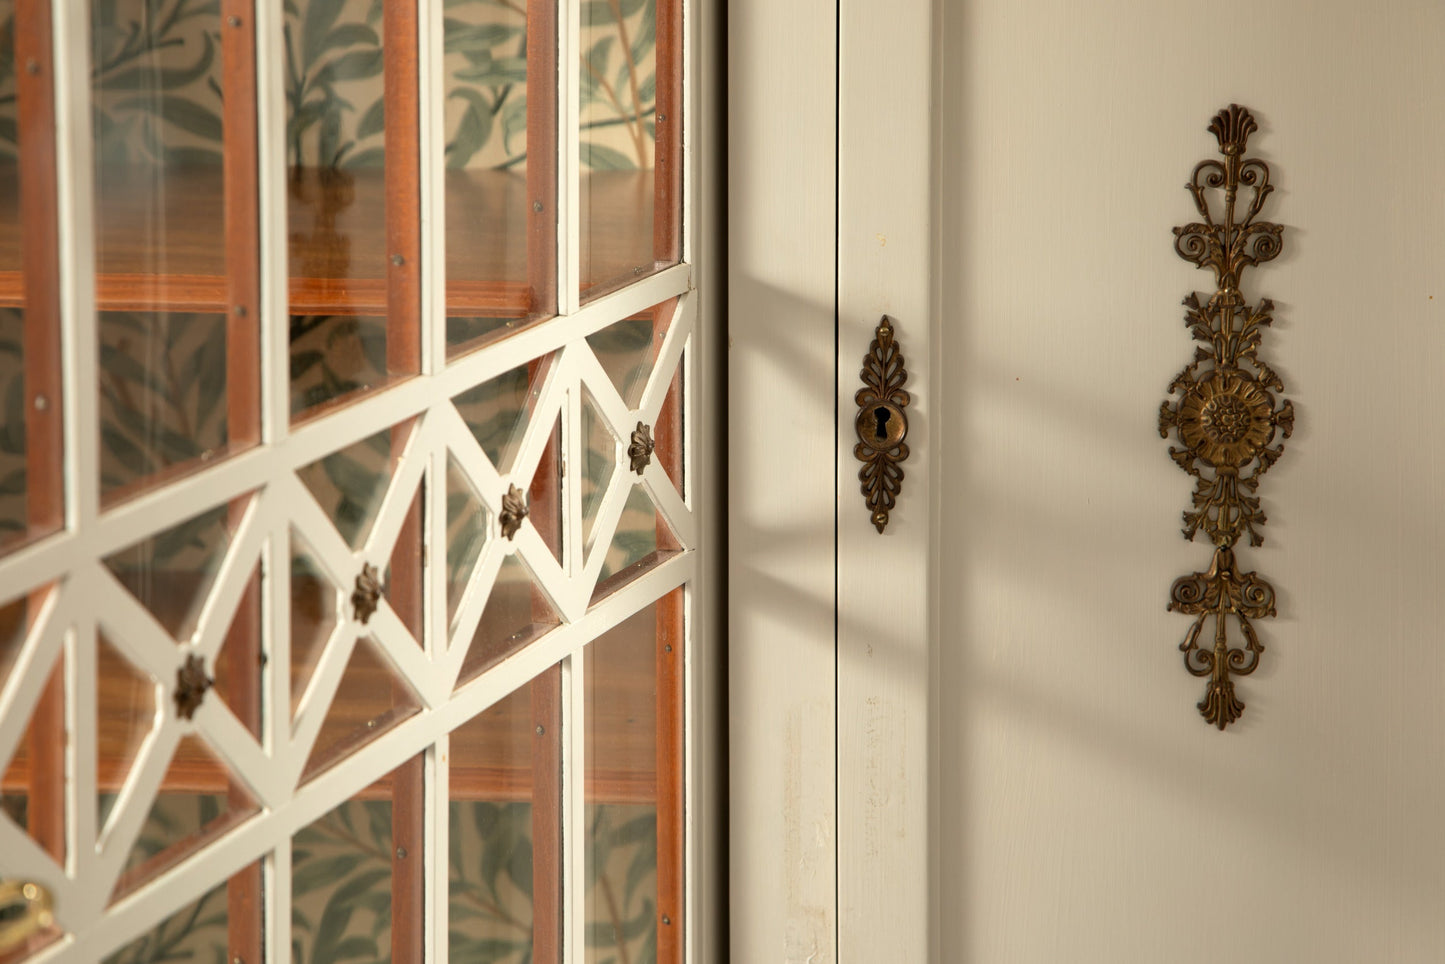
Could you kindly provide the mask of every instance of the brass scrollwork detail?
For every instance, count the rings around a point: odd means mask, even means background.
[[[854,396],[859,409],[855,422],[858,442],[854,450],[855,457],[865,463],[858,473],[872,525],[882,534],[901,490],[904,473],[901,463],[907,459],[910,450],[905,443],[908,425],[905,410],[912,399],[903,388],[908,376],[903,355],[896,341],[891,319],[885,315],[878,325],[860,374],[864,386]]]
[[[1180,647],[1190,673],[1209,678],[1204,699],[1196,705],[1207,722],[1222,730],[1240,717],[1245,706],[1234,694],[1233,677],[1252,674],[1264,649],[1250,621],[1275,615],[1273,587],[1255,573],[1238,571],[1233,548],[1246,536],[1251,546],[1262,546],[1265,518],[1257,492],[1260,478],[1283,454],[1282,440],[1292,434],[1294,414],[1291,402],[1273,394],[1283,392],[1282,380],[1259,356],[1264,329],[1272,324],[1273,303],[1267,298],[1250,305],[1240,296],[1239,283],[1243,270],[1274,259],[1281,251],[1282,226],[1256,219],[1273,188],[1266,162],[1244,156],[1247,141],[1258,125],[1247,109],[1234,104],[1216,114],[1207,129],[1216,136],[1223,159],[1200,161],[1186,185],[1203,220],[1174,228],[1176,252],[1184,259],[1215,273],[1216,290],[1206,303],[1192,293],[1184,299],[1186,325],[1197,343],[1194,358],[1171,382],[1159,412],[1159,434],[1167,439],[1172,429],[1182,446],[1169,448],[1171,459],[1196,480],[1191,507],[1183,512],[1183,536],[1191,541],[1202,529],[1216,547],[1209,571],[1184,575],[1173,583],[1168,609],[1197,617]],[[1243,649],[1229,645],[1228,619],[1236,620],[1246,643]],[[1214,218],[1206,191],[1223,190],[1222,219]],[[1207,618],[1214,616],[1213,647],[1201,648],[1199,641]],[[1237,203],[1241,184],[1253,190],[1245,213],[1238,218]]]

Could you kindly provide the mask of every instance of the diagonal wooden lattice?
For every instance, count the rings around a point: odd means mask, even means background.
[[[64,649],[75,739],[70,838],[76,847],[61,867],[16,825],[0,819],[0,876],[35,880],[54,894],[58,925],[73,937],[48,954],[47,961],[89,961],[156,924],[186,900],[263,856],[312,817],[355,793],[456,726],[696,574],[697,521],[678,484],[655,458],[640,473],[613,471],[600,492],[588,547],[583,543],[581,472],[561,474],[562,535],[560,559],[529,521],[509,540],[497,536],[501,497],[511,484],[527,489],[560,422],[563,462],[581,466],[583,398],[614,439],[626,439],[638,423],[655,424],[693,338],[695,304],[685,267],[668,270],[433,372],[386,388],[288,432],[270,444],[217,464],[86,521],[84,525],[0,559],[0,583],[20,593],[47,593],[0,694],[0,760],[14,754],[42,685]],[[292,714],[287,566],[294,533],[344,599],[365,563],[384,567],[421,492],[427,604],[419,640],[383,595],[365,625],[344,604]],[[193,734],[201,737],[262,810],[110,905],[110,899],[179,744]],[[178,642],[99,560],[187,518],[223,505],[233,506],[228,546],[189,639]],[[156,685],[157,717],[104,829],[96,812],[97,633],[102,632]],[[422,710],[319,774],[302,776],[350,658],[362,636],[418,697]],[[178,665],[191,654],[213,668],[239,605],[258,570],[265,606],[264,724],[258,740],[221,698],[204,698],[191,720],[180,718],[174,698]],[[395,470],[360,548],[353,549],[296,471],[343,448],[397,425]],[[521,563],[561,624],[456,689],[469,642],[504,561],[510,555]],[[533,358],[540,359],[537,393],[514,457],[503,473],[490,463],[450,398]],[[636,407],[629,407],[587,343],[587,336],[670,299],[676,305]],[[634,488],[642,489],[682,548],[606,596],[594,599],[605,553]],[[491,531],[467,579],[452,626],[447,620],[444,507],[449,459],[486,510]]]

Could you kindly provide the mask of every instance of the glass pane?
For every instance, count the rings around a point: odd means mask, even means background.
[[[555,313],[556,215],[556,65],[555,4],[539,0],[506,4],[490,0],[453,0],[445,8],[446,159],[447,335],[450,350],[473,347]]]
[[[257,805],[242,783],[233,779],[226,767],[199,736],[191,734],[181,740],[166,771],[160,789],[127,859],[112,898],[117,899],[161,873],[258,810]]]
[[[590,547],[593,528],[601,502],[617,464],[618,442],[606,423],[596,411],[589,395],[584,393],[581,411],[581,428],[583,451],[583,472],[580,484],[582,503],[584,544]]]
[[[419,370],[419,204],[415,67],[387,78],[387,46],[395,44],[401,61],[414,46],[415,12],[402,5],[330,0],[296,0],[285,5],[283,74],[287,105],[287,135],[292,415],[307,414],[325,403],[352,396]]]
[[[291,653],[291,709],[293,717],[327,641],[339,622],[340,592],[325,574],[301,536],[293,530],[290,539],[290,627]]]
[[[63,525],[62,431],[56,174],[54,164],[54,117],[51,64],[51,36],[40,18],[30,17],[25,31],[16,32],[16,0],[0,0],[0,552],[11,550],[31,538],[54,532]],[[35,62],[39,70],[16,70],[16,63]],[[18,118],[23,110],[28,119],[22,139]]]
[[[261,643],[262,627],[261,569],[258,564],[249,580],[215,662],[214,671],[214,692],[256,739],[260,740],[262,705],[261,695],[264,663],[264,654]]]
[[[64,677],[64,654],[57,656],[53,668],[0,780],[0,809],[59,862],[65,857],[65,777],[67,737]],[[0,681],[7,681],[47,594],[40,590],[0,607]]]
[[[587,337],[587,343],[628,408],[636,409],[640,403],[643,391],[654,366],[656,352],[666,331],[665,324],[659,326],[655,339],[652,311],[642,316],[621,321]]]
[[[393,455],[393,430],[385,430],[300,469],[297,474],[316,499],[321,508],[355,551],[362,547],[379,512],[395,468]]]
[[[538,368],[538,362],[520,366],[454,397],[453,403],[490,461],[501,472],[509,471],[527,424],[527,418],[540,392],[540,382],[529,374]]]
[[[418,756],[297,832],[292,840],[292,964],[352,960],[360,962],[421,959],[419,945],[394,955],[394,946],[421,932],[420,886],[423,861],[421,842],[421,800],[422,758]],[[413,932],[394,935],[393,929]]]
[[[450,744],[450,906],[449,951],[453,961],[494,961],[505,964],[556,959],[560,903],[560,672],[553,668],[452,732]]]
[[[489,513],[477,497],[462,471],[453,458],[449,456],[447,474],[447,587],[448,623],[450,628],[460,601],[489,535]]]
[[[587,961],[599,964],[611,960],[679,961],[681,957],[681,682],[682,590],[677,589],[589,644],[585,656],[586,880]]]
[[[98,710],[97,715],[97,782],[99,827],[107,824],[115,801],[125,782],[145,740],[155,726],[157,710],[157,685],[151,677],[135,665],[102,634],[97,639]]]
[[[174,639],[186,642],[195,630],[197,620],[223,559],[230,540],[227,525],[230,509],[223,504],[104,559],[105,565],[150,612]]]
[[[584,296],[598,294],[677,261],[680,254],[680,28],[681,0],[610,0],[583,4],[580,83],[581,245],[581,283]]]
[[[130,964],[166,961],[220,962],[260,960],[260,913],[263,906],[261,886],[261,865],[258,861],[209,890],[162,921],[149,931],[103,959],[104,964]],[[242,917],[238,908],[249,908],[248,916]]]
[[[536,585],[529,571],[516,555],[508,555],[501,566],[481,618],[467,651],[457,685],[463,685],[560,624],[561,620],[544,593]]]
[[[157,4],[148,0],[91,0],[91,95],[96,203],[96,252],[102,493],[110,502],[222,455],[256,443],[259,435],[258,265],[254,92],[223,89],[223,58],[249,55],[251,40],[246,30],[224,29],[217,4]]]
[[[303,779],[308,779],[382,734],[399,722],[419,710],[420,702],[408,685],[397,675],[370,637],[364,636],[357,640],[307,763]]]

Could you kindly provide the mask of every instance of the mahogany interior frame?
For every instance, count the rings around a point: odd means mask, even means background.
[[[51,11],[49,0],[16,0],[14,36],[19,130],[20,218],[27,240],[22,252],[25,296],[23,331],[26,437],[26,484],[28,536],[35,537],[56,531],[65,525],[62,380],[61,365],[59,232],[55,129],[55,91]],[[59,658],[31,717],[29,741],[28,820],[31,837],[58,862],[64,862],[66,841],[64,656]],[[32,594],[29,618],[38,611],[45,593]]]

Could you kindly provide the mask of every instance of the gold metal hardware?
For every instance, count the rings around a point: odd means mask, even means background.
[[[1282,456],[1283,443],[1272,446],[1277,434],[1287,439],[1292,433],[1294,414],[1291,402],[1271,394],[1283,391],[1282,379],[1258,356],[1264,329],[1272,324],[1273,303],[1266,297],[1253,306],[1242,299],[1238,286],[1244,269],[1275,259],[1281,251],[1281,225],[1255,220],[1272,189],[1267,163],[1244,155],[1247,139],[1258,127],[1248,109],[1233,105],[1214,116],[1207,129],[1216,136],[1223,161],[1208,159],[1196,165],[1187,187],[1203,220],[1174,228],[1176,252],[1183,258],[1215,273],[1216,290],[1206,304],[1193,293],[1184,299],[1186,326],[1198,344],[1193,360],[1168,385],[1173,398],[1160,404],[1159,429],[1162,438],[1174,431],[1182,446],[1168,449],[1178,466],[1197,480],[1191,508],[1183,513],[1185,539],[1192,540],[1202,528],[1216,546],[1209,570],[1181,576],[1172,586],[1168,608],[1196,617],[1180,646],[1189,673],[1209,679],[1204,698],[1196,705],[1207,722],[1222,730],[1241,716],[1245,704],[1235,696],[1232,677],[1252,674],[1264,649],[1250,620],[1275,616],[1273,587],[1255,573],[1238,571],[1233,549],[1246,534],[1251,547],[1264,544],[1260,529],[1267,522],[1256,493],[1261,476]],[[1235,219],[1240,184],[1253,189],[1243,220]],[[1246,646],[1230,648],[1227,618],[1238,621]],[[1214,219],[1206,191],[1223,190],[1222,219]],[[1214,646],[1201,649],[1199,642],[1206,619],[1214,616]]]
[[[638,475],[642,475],[646,467],[650,463],[654,449],[654,441],[651,434],[651,427],[639,420],[635,430],[631,433],[629,446],[627,451],[631,470]]]
[[[382,587],[378,571],[375,566],[369,563],[364,563],[362,570],[356,578],[351,599],[355,618],[364,625],[368,623],[369,619],[376,611],[382,594]]]
[[[54,924],[52,899],[48,890],[39,884],[12,880],[0,882],[0,954],[6,954],[18,948],[33,936]]]
[[[509,541],[514,539],[516,533],[529,513],[525,492],[514,485],[509,485],[508,492],[502,497],[502,511],[499,516],[499,522],[502,533]]]
[[[854,395],[859,409],[854,423],[859,442],[854,449],[855,458],[865,463],[859,472],[861,487],[872,523],[880,534],[884,531],[901,489],[904,473],[901,463],[907,459],[910,450],[905,442],[908,427],[905,409],[910,402],[909,392],[902,389],[908,378],[903,355],[897,343],[891,319],[885,315],[878,325],[860,374],[864,387]]]
[[[179,718],[190,720],[203,701],[205,695],[215,682],[205,671],[203,658],[199,654],[191,653],[177,671],[177,684],[173,696]]]

